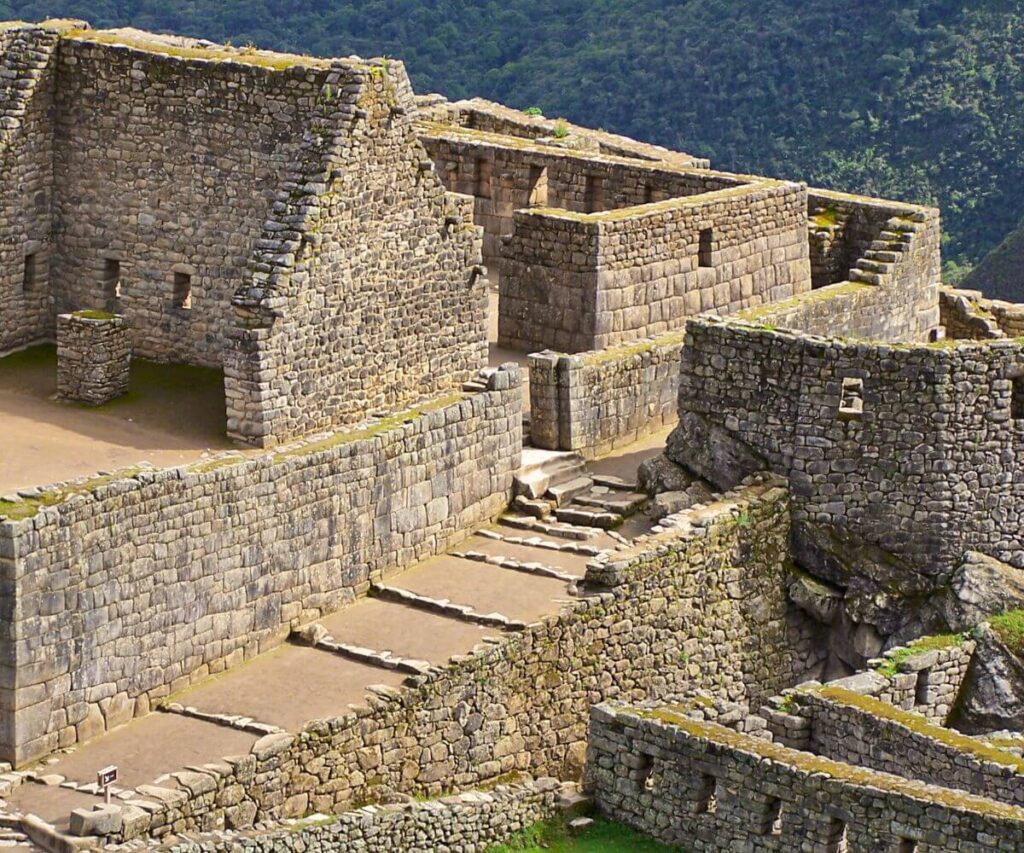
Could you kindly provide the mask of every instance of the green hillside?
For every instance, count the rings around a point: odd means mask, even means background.
[[[480,95],[521,107],[540,105],[545,112],[708,156],[716,166],[806,180],[818,185],[941,204],[946,215],[948,269],[977,262],[1024,218],[1024,82],[1024,0],[760,0],[482,0],[472,3],[449,0],[0,0],[0,16],[34,19],[54,14],[86,16],[96,25],[124,24],[325,55],[389,55],[404,58],[419,91],[440,91],[452,97]]]
[[[961,283],[962,287],[981,290],[989,297],[1018,302],[1024,301],[1024,224],[1022,227],[1014,231],[976,267],[971,272]]]

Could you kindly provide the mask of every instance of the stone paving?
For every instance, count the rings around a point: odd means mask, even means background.
[[[369,686],[395,686],[417,668],[442,664],[502,630],[555,612],[575,594],[575,586],[592,556],[623,543],[623,533],[555,521],[544,522],[511,514],[466,539],[454,551],[385,577],[374,594],[322,620],[316,628],[293,635],[294,640],[172,697],[158,710],[28,771],[7,798],[7,811],[36,814],[60,831],[67,831],[69,810],[101,801],[95,786],[95,772],[103,766],[118,765],[122,798],[153,784],[172,788],[179,784],[172,774],[231,755],[247,753],[260,735],[280,730],[297,731],[309,720],[332,716],[363,702]],[[661,451],[657,436],[593,465],[595,469],[634,481],[637,463]],[[627,518],[621,529],[637,534],[648,531],[652,522],[640,514]],[[537,524],[544,530],[524,529],[523,524]],[[610,491],[597,486],[598,495]]]

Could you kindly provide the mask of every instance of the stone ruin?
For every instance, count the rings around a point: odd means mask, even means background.
[[[223,375],[224,428],[238,449],[173,468],[144,465],[55,484],[26,483],[0,500],[0,758],[10,844],[196,850],[484,848],[580,799],[569,786],[581,780],[598,809],[661,840],[703,850],[1017,850],[1024,842],[1024,662],[989,620],[1024,603],[1024,308],[941,287],[939,210],[715,170],[700,158],[481,101],[415,95],[400,61],[300,57],[128,30],[94,31],[78,20],[0,26],[0,353],[56,341],[57,397],[102,406],[133,388],[132,361],[209,367]],[[125,774],[108,804],[91,774],[113,763]]]

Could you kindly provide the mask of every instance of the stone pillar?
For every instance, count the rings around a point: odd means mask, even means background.
[[[70,314],[58,315],[57,322],[58,398],[93,405],[99,405],[127,393],[129,386],[131,347],[127,324],[122,316],[95,311],[81,311]]]

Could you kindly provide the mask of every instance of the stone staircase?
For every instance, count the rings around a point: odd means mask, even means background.
[[[628,482],[616,476],[596,474],[589,471],[582,457],[571,453],[547,451],[530,448],[524,451],[524,465],[514,482],[515,495],[510,514],[505,521],[526,527],[525,518],[532,518],[546,526],[553,523],[604,530],[617,541],[625,541],[615,533],[628,519],[636,516],[647,503],[647,496],[639,491],[636,482]]]
[[[888,220],[886,227],[871,244],[869,248],[857,262],[849,277],[851,281],[877,285],[882,285],[888,281],[909,248],[914,235],[922,228],[923,215],[912,215],[908,217],[894,217]],[[919,216],[920,220],[915,220],[913,216]]]

